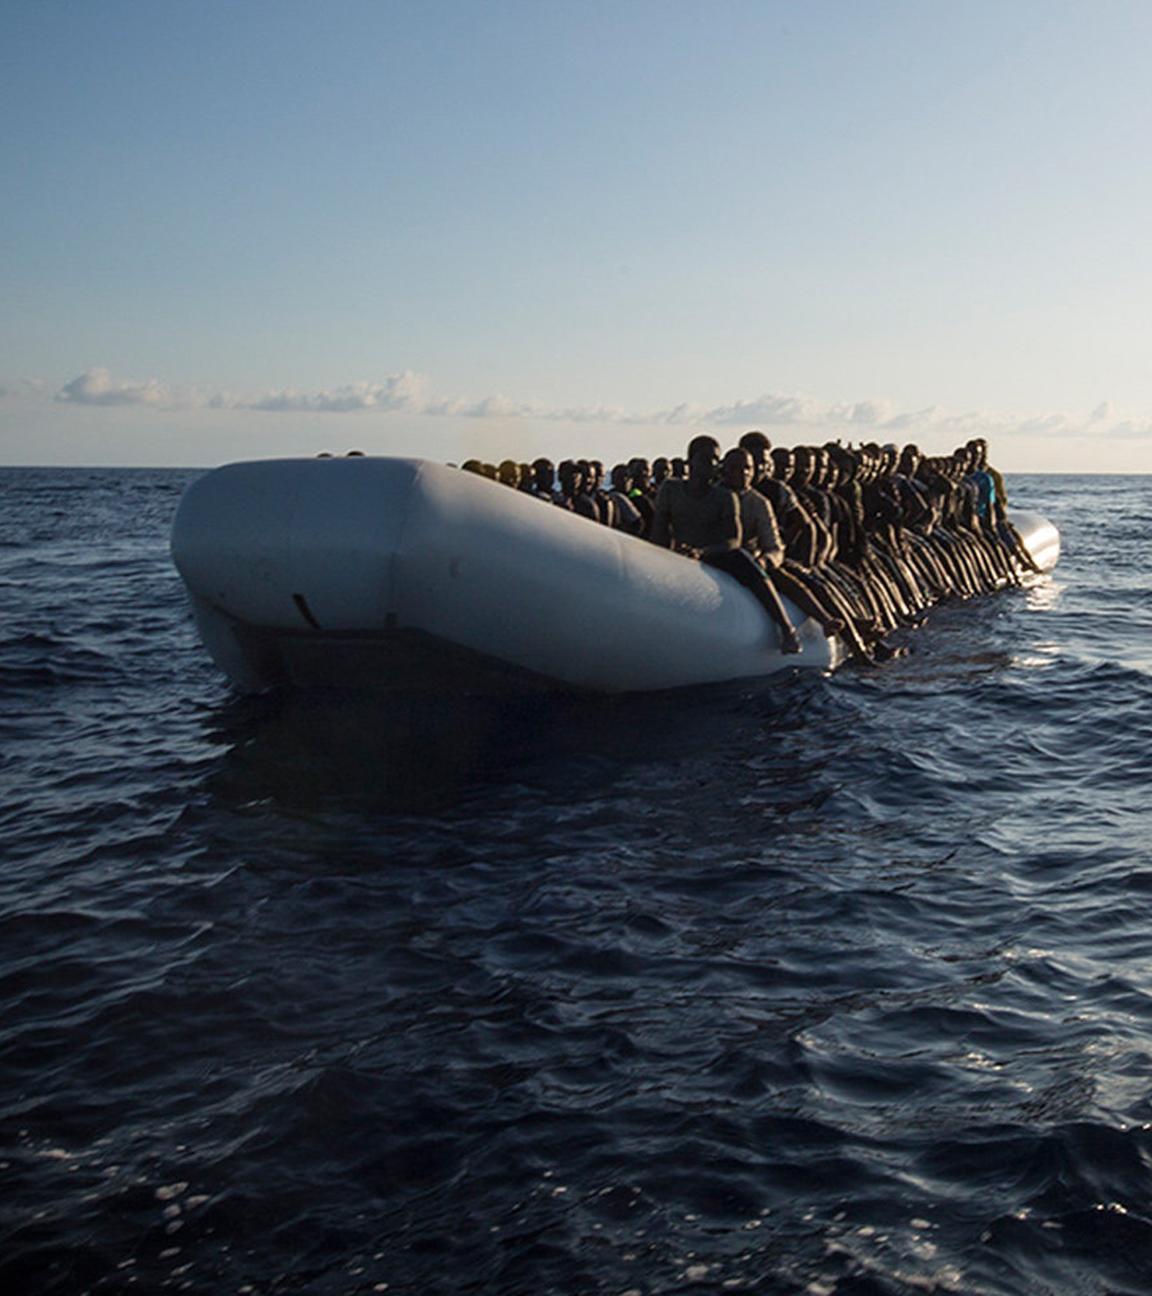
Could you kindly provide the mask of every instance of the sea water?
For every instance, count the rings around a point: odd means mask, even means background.
[[[1151,478],[1011,477],[1013,501],[1051,516],[1064,535],[1060,568],[1022,589],[934,611],[901,661],[824,678],[792,675],[649,697],[458,702],[232,694],[199,645],[166,546],[171,517],[190,472],[3,469],[0,480],[0,1282],[5,1292],[606,1293],[1134,1293],[1152,1291],[1152,729]]]

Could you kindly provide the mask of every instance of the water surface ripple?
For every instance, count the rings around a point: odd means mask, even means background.
[[[1143,801],[1152,744],[1152,618],[1146,562],[1152,479],[1017,477],[1013,492],[1062,526],[1066,556],[1057,573],[1024,590],[935,611],[906,659],[885,667],[628,699],[364,703],[336,695],[242,700],[229,694],[198,645],[167,552],[167,527],[188,472],[0,470],[0,1282],[8,1292],[621,1293],[1146,1293],[1152,1289],[1152,829]]]

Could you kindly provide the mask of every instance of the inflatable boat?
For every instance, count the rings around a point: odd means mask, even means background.
[[[199,634],[216,664],[240,690],[258,691],[284,685],[448,691],[560,688],[610,693],[665,689],[765,675],[787,668],[832,670],[845,659],[844,646],[786,601],[803,646],[800,654],[782,654],[777,632],[752,594],[724,573],[476,475],[422,460],[352,457],[243,462],[216,469],[191,483],[180,502],[171,533],[173,560],[188,589]],[[1013,520],[1038,565],[1050,569],[1059,555],[1059,533],[1038,515],[1013,513]]]

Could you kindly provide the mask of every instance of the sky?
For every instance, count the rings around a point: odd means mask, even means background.
[[[1152,472],[1152,93],[1152,5],[1143,0],[611,0],[0,0],[0,464],[183,466],[351,449],[445,460],[675,454],[699,431],[729,443],[756,426],[777,442],[914,441],[933,454],[982,434],[1005,471]]]

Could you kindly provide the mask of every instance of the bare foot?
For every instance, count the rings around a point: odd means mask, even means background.
[[[887,661],[899,657],[907,655],[906,647],[892,645],[881,640],[874,645],[874,661]]]

